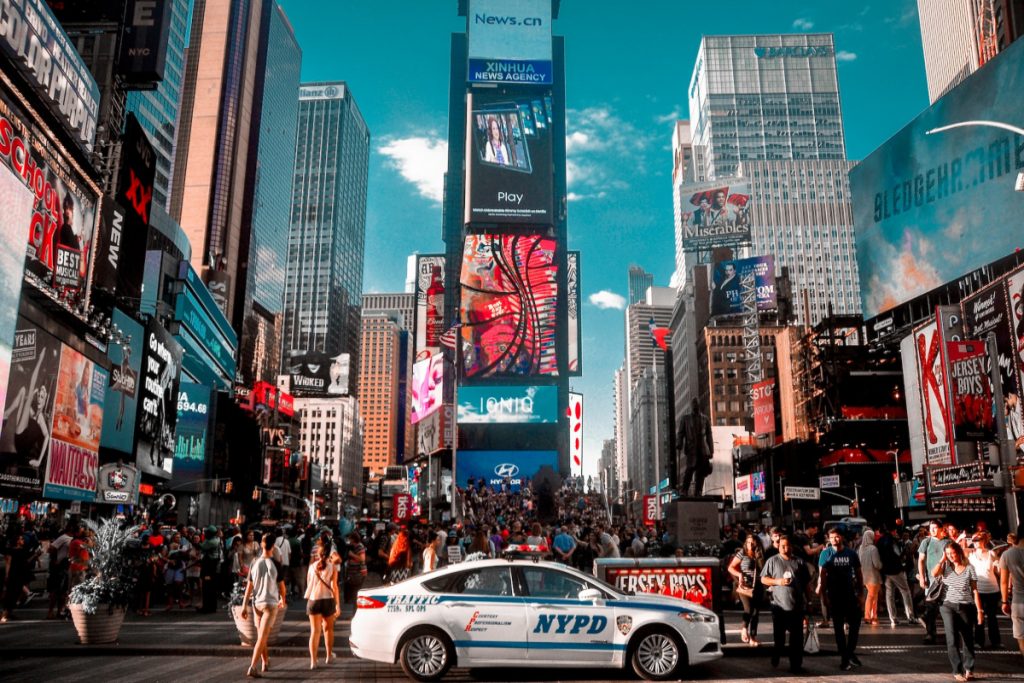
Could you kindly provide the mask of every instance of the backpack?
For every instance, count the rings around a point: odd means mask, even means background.
[[[297,537],[289,537],[288,541],[290,549],[290,553],[289,557],[290,561],[290,566],[295,567],[299,567],[302,565],[301,548],[301,544]]]

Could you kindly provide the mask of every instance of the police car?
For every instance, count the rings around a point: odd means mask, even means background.
[[[416,681],[437,681],[452,667],[522,666],[527,667],[623,667],[630,663],[638,676],[647,680],[678,680],[686,666],[708,662],[722,657],[716,614],[691,602],[665,596],[626,595],[591,576],[559,564],[519,559],[495,559],[461,563],[390,586],[359,591],[349,644],[354,656],[384,663],[400,663],[407,676]]]

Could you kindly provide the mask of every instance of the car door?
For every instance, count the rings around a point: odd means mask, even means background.
[[[519,565],[527,616],[527,636],[529,640],[529,657],[531,662],[552,661],[563,663],[604,664],[612,661],[616,645],[613,638],[615,630],[613,609],[603,602],[596,604],[590,601],[582,601],[577,597],[582,590],[598,587],[574,575],[551,567]]]
[[[523,598],[515,594],[510,566],[505,565],[478,567],[455,574],[445,588],[441,602],[443,618],[454,641],[460,665],[507,664],[512,659],[526,656],[528,644],[525,634],[527,615]]]

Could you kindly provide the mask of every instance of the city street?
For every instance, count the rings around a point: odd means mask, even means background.
[[[208,616],[186,612],[156,613],[150,618],[129,617],[117,645],[88,647],[77,645],[73,627],[68,623],[45,621],[42,609],[24,609],[15,627],[0,629],[0,679],[24,681],[149,681],[242,680],[247,666],[249,649],[239,646],[235,630],[223,611]],[[756,651],[739,644],[739,613],[727,613],[728,641],[725,658],[713,664],[692,669],[688,679],[724,681],[773,680],[800,680],[918,682],[951,680],[944,647],[921,644],[922,628],[914,626],[863,628],[860,651],[864,666],[850,673],[839,672],[832,636],[821,631],[822,653],[805,659],[806,675],[789,676],[785,660],[777,671],[769,666],[770,633],[762,629],[762,647]],[[297,603],[290,608],[280,644],[271,648],[271,671],[265,678],[284,680],[407,681],[400,668],[351,658],[346,645],[348,623],[339,621],[337,662],[310,672],[306,652],[307,626]],[[636,680],[631,671],[524,669],[452,670],[444,679],[454,681],[571,681]],[[978,680],[1024,680],[1021,654],[1013,650],[985,650],[978,651]],[[1009,643],[1009,622],[1002,622],[1004,638]]]

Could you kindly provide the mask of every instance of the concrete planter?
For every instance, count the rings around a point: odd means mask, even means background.
[[[242,646],[251,647],[255,643],[257,636],[257,628],[255,618],[255,609],[249,608],[248,619],[242,619],[241,614],[243,608],[239,605],[233,605],[230,609]],[[286,610],[279,609],[272,624],[267,644],[275,644],[284,620]]]
[[[127,611],[123,607],[111,609],[108,605],[100,605],[95,614],[86,614],[81,604],[73,604],[69,606],[75,628],[81,644],[86,645],[116,643]]]

